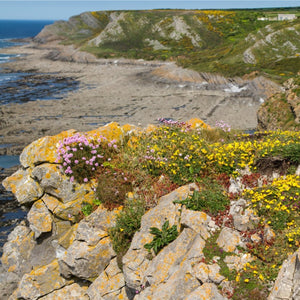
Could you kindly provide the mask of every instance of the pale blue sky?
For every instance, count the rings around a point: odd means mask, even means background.
[[[103,10],[115,10],[138,9],[172,8],[185,9],[204,9],[249,8],[278,7],[291,7],[300,6],[300,0],[296,1],[284,1],[268,0],[260,1],[238,0],[229,1],[225,0],[213,1],[215,0],[197,1],[154,1],[139,1],[141,0],[129,1],[122,0],[116,1],[112,0],[108,1],[100,1],[96,0],[92,1],[83,1],[69,0],[55,1],[50,0],[22,1],[14,1],[16,0],[4,1],[0,0],[0,20],[10,19],[14,20],[18,19],[23,20],[66,20],[70,17],[86,11]]]

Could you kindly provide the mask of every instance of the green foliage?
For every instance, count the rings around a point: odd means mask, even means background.
[[[291,143],[293,144],[289,144],[282,146],[277,147],[272,151],[271,155],[278,155],[285,159],[286,159],[292,163],[297,165],[300,164],[300,143]]]
[[[192,195],[188,196],[185,200],[175,202],[185,205],[189,209],[197,211],[204,211],[209,213],[213,215],[217,215],[219,211],[223,211],[229,206],[230,202],[227,196],[225,195],[223,187],[215,181],[210,179],[202,180],[201,183],[200,191],[194,191]]]
[[[145,244],[144,247],[150,252],[152,248],[155,254],[155,255],[162,249],[167,245],[176,239],[178,235],[178,233],[176,225],[174,225],[171,227],[169,227],[169,222],[170,221],[166,220],[162,227],[162,230],[157,229],[159,228],[153,227],[150,228],[150,233],[155,236],[154,237],[152,241],[152,242]]]
[[[299,24],[299,19],[289,22],[259,21],[258,17],[269,17],[277,14],[280,10],[199,10],[167,10],[137,11],[124,11],[124,17],[119,19],[118,24],[122,30],[106,33],[106,37],[99,46],[90,46],[88,41],[100,34],[105,28],[109,22],[111,12],[91,12],[92,16],[98,21],[98,27],[90,27],[81,16],[72,17],[71,24],[65,23],[56,25],[58,34],[62,37],[64,44],[73,44],[100,57],[124,57],[137,59],[141,58],[149,60],[157,59],[161,60],[172,59],[182,66],[191,68],[198,71],[222,73],[226,76],[240,76],[255,71],[266,72],[275,79],[281,72],[290,76],[297,74],[299,67],[299,60],[295,53],[294,47],[299,49],[300,44],[297,35]],[[189,34],[181,33],[181,38],[173,38],[172,33],[176,32],[175,17],[186,23],[189,29]],[[252,48],[257,62],[253,64],[245,63],[243,57],[245,50],[253,46],[256,41],[260,46]],[[267,35],[275,31],[279,32],[274,37],[274,45],[264,40]],[[158,50],[148,41],[157,41],[166,48]],[[299,15],[299,9],[287,9],[284,13],[295,13]],[[289,30],[290,26],[295,26],[296,30]],[[199,35],[202,39],[194,38]],[[259,44],[260,40],[265,41]],[[289,46],[290,41],[293,47]]]
[[[145,212],[145,204],[143,200],[137,199],[127,199],[124,206],[123,210],[119,213],[116,219],[116,225],[109,230],[109,235],[112,241],[113,247],[118,256],[118,261],[121,266],[121,260],[122,256],[126,253],[129,247],[135,232],[139,230],[141,225],[141,219]]]
[[[81,207],[82,213],[85,215],[83,216],[87,216],[90,215],[93,211],[93,206],[89,203],[83,202],[82,205],[82,209]]]

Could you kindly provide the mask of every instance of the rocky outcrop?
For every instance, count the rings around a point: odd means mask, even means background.
[[[285,91],[276,93],[268,98],[266,102],[262,104],[257,113],[258,125],[258,130],[276,130],[280,129],[285,130],[299,130],[300,126],[300,110],[299,81],[299,77],[291,78],[285,82],[283,86]]]
[[[96,17],[90,12],[86,12],[77,16],[73,16],[67,21],[57,21],[53,24],[45,26],[41,32],[34,38],[34,42],[42,44],[51,42],[57,40],[63,40],[69,35],[76,34],[80,38],[88,38],[93,35],[95,30],[101,30],[103,23]]]
[[[187,300],[200,299],[227,300],[227,292],[231,287],[222,270],[224,265],[219,263],[220,257],[216,256],[211,260],[207,258],[205,250],[211,238],[214,238],[219,248],[227,254],[223,262],[230,270],[240,271],[255,258],[250,254],[239,251],[250,239],[242,233],[252,228],[258,221],[243,199],[232,201],[229,211],[232,217],[232,224],[220,223],[204,212],[191,210],[179,203],[199,188],[195,183],[180,187],[159,199],[156,206],[148,210],[142,218],[140,230],[135,233],[129,249],[119,264],[108,233],[110,228],[114,226],[119,209],[108,210],[100,206],[86,218],[80,218],[80,210],[82,202],[92,201],[94,194],[91,184],[83,184],[73,183],[71,188],[69,178],[65,177],[55,163],[57,153],[54,144],[74,131],[70,131],[51,137],[43,138],[26,147],[21,156],[22,168],[4,181],[4,186],[18,195],[19,201],[30,206],[27,220],[16,227],[10,235],[3,251],[2,265],[5,276],[0,276],[0,291],[3,299],[13,300],[18,299],[81,299],[85,300],[146,299],[183,299]],[[279,276],[269,297],[270,300],[298,299],[300,290],[299,259],[299,250],[283,264]],[[161,228],[167,220],[178,229],[178,237],[160,250],[157,254],[147,250],[144,246],[152,240],[151,227]],[[115,122],[87,134],[100,134],[109,138],[122,139],[133,127],[129,125],[120,127]],[[275,236],[270,227],[265,226],[263,239],[271,239]],[[241,180],[232,180],[230,190],[242,190]],[[192,120],[193,127],[199,125],[199,120]]]
[[[300,250],[299,250],[292,255],[289,256],[289,257],[283,264],[280,271],[274,286],[268,298],[268,300],[299,299],[300,299]]]

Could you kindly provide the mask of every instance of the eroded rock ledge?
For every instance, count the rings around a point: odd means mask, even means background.
[[[223,250],[234,254],[226,258],[227,267],[239,270],[254,258],[238,251],[238,247],[244,247],[245,240],[240,232],[251,227],[257,220],[246,207],[243,199],[231,203],[230,211],[233,218],[234,227],[218,226],[209,215],[203,212],[189,210],[180,204],[174,204],[175,200],[183,200],[198,187],[193,184],[183,186],[160,198],[157,206],[149,210],[142,218],[140,230],[135,234],[130,247],[123,259],[122,271],[117,263],[116,255],[107,231],[114,225],[118,209],[109,211],[100,206],[90,216],[78,221],[82,202],[91,202],[95,196],[91,184],[71,184],[68,178],[62,174],[56,163],[56,146],[58,141],[73,134],[73,129],[57,135],[41,138],[25,148],[20,156],[21,168],[3,181],[4,188],[13,192],[20,203],[31,206],[27,219],[14,229],[4,247],[2,262],[4,271],[0,281],[1,299],[41,299],[45,300],[56,299],[112,300],[119,299],[226,299],[226,292],[230,292],[230,285],[220,273],[220,266],[215,262],[206,264],[203,251],[207,240],[213,235],[218,234],[217,243]],[[268,299],[298,299],[300,295],[300,284],[299,249],[284,264]],[[164,248],[151,260],[144,245],[151,241],[152,236],[149,232],[150,227],[161,227],[166,218],[179,229],[180,233],[177,239]],[[110,138],[121,139],[134,127],[128,125],[121,127],[114,122],[89,133],[102,135]],[[231,190],[239,188],[235,181],[230,188]],[[266,229],[265,238],[269,238],[272,233]]]

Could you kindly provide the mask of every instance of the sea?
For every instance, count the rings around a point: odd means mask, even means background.
[[[47,74],[36,74],[19,72],[7,73],[1,64],[22,58],[20,54],[7,54],[1,51],[4,48],[21,45],[27,42],[21,40],[23,39],[34,37],[47,25],[51,24],[55,21],[43,20],[39,21],[19,20],[0,20],[0,105],[6,105],[9,103],[23,103],[28,101],[56,99],[63,99],[63,94],[77,87],[77,83],[69,79],[56,81],[54,77]],[[18,206],[16,201],[13,195],[5,191],[1,184],[1,181],[9,169],[19,165],[19,156],[11,155],[0,155],[0,256],[2,256],[2,249],[4,244],[7,240],[7,236],[20,221],[26,217],[26,210]],[[36,75],[35,84],[32,84],[32,80],[27,80]],[[5,145],[0,143],[0,148],[8,147],[10,145]]]

